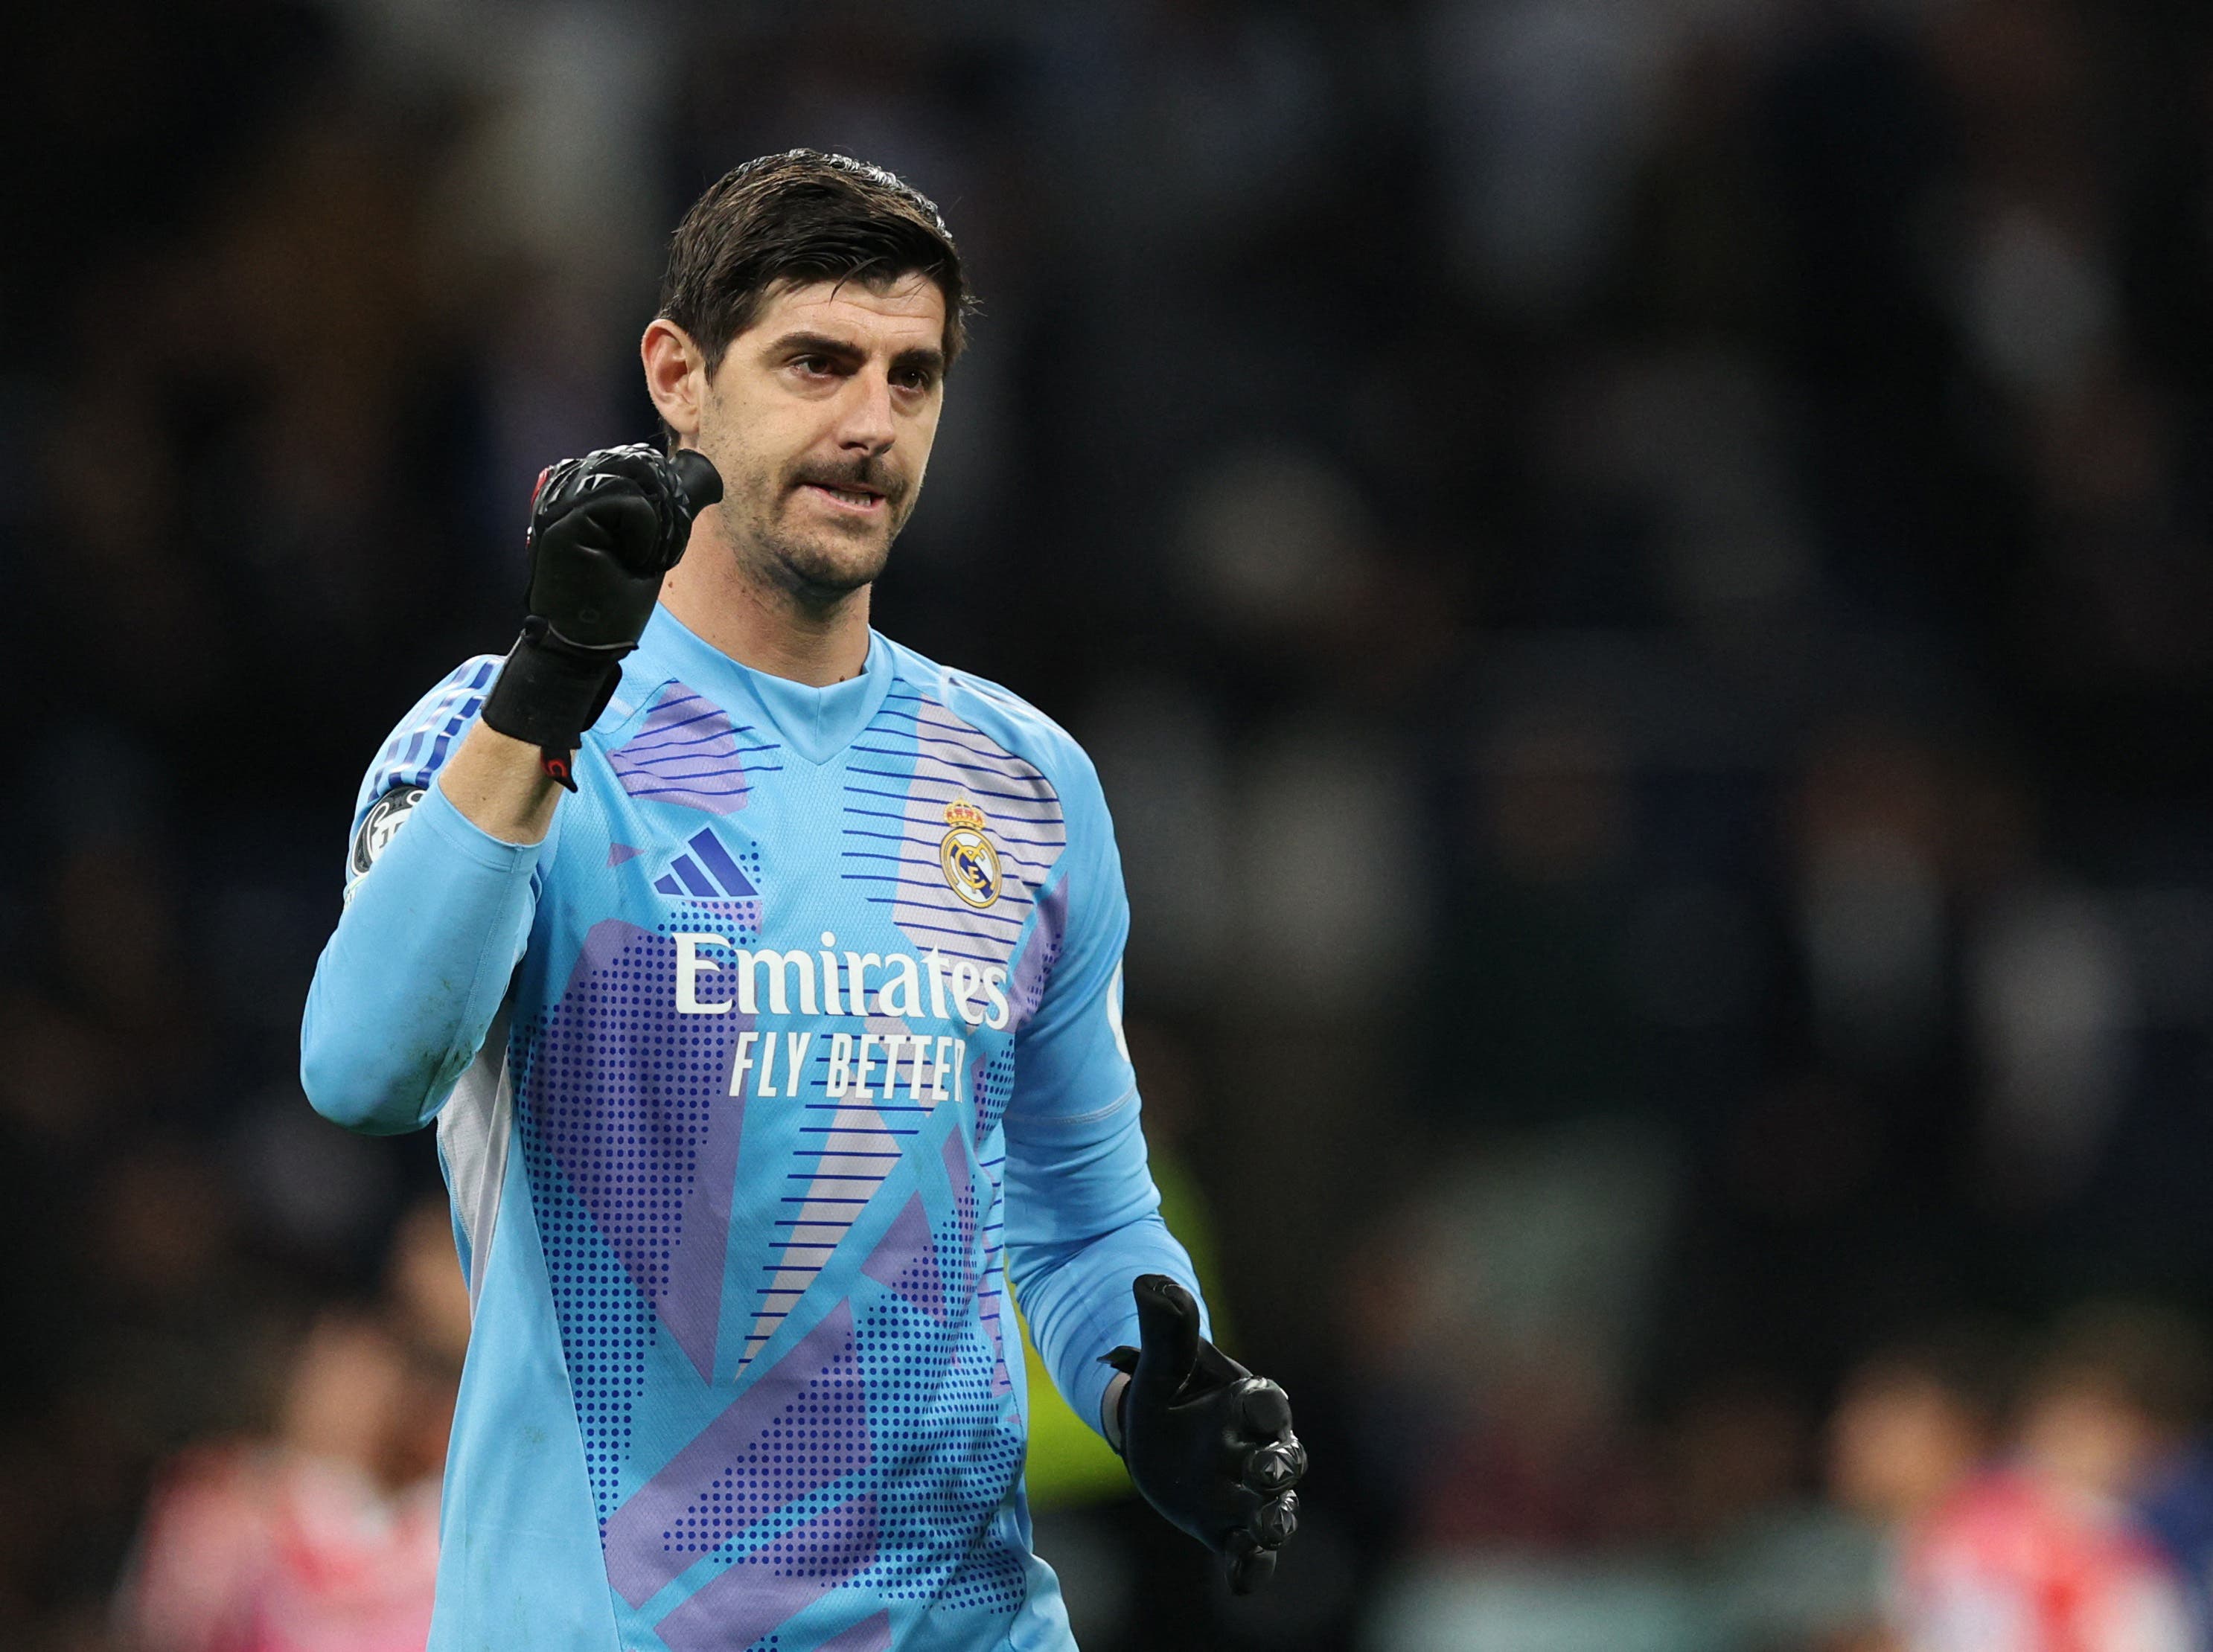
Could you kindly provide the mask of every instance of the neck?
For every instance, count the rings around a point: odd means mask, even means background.
[[[814,687],[826,687],[859,675],[865,664],[869,646],[869,590],[866,586],[815,601],[808,595],[750,576],[732,547],[695,531],[691,550],[664,581],[659,601],[686,628],[723,653],[751,669]]]

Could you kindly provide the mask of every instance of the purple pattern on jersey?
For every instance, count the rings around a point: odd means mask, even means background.
[[[649,1299],[704,1376],[710,1371],[726,1259],[729,1206],[745,1100],[722,1095],[729,1046],[753,1018],[734,1011],[703,1038],[695,1024],[680,1024],[674,1009],[675,962],[673,940],[612,919],[590,929],[563,999],[548,1017],[533,1096],[533,1114],[567,1179],[641,1293]],[[649,1081],[674,1051],[677,1072]]]
[[[816,1652],[888,1652],[891,1643],[890,1620],[888,1612],[881,1612],[822,1643]]]
[[[699,1558],[734,1543],[753,1524],[846,1474],[871,1467],[875,1460],[866,1418],[867,1392],[856,1354],[850,1306],[840,1301],[815,1328],[764,1373],[606,1522],[604,1539],[610,1582],[634,1607],[642,1604]]]
[[[516,1096],[525,1127],[525,1161],[540,1212],[548,1269],[602,1523],[607,1520],[627,1446],[630,1412],[643,1376],[649,1304],[703,1377],[711,1370],[727,1258],[730,1196],[744,1104],[723,1095],[729,1047],[746,1017],[732,1014],[707,1034],[674,1010],[674,948],[669,938],[612,919],[591,927],[564,993],[533,1036],[521,1035]],[[597,1258],[610,1254],[636,1296],[620,1291]]]
[[[963,1312],[942,1322],[920,1314],[902,1297],[887,1293],[863,1316],[856,1340],[869,1382],[871,1427],[881,1467],[884,1551],[893,1560],[866,1581],[881,1597],[1011,1612],[1027,1590],[1020,1534],[994,1522],[1017,1484],[1026,1445],[1021,1424],[993,1382],[989,1347],[972,1313]],[[941,1232],[940,1273],[958,1276],[951,1250],[959,1236]],[[1000,1581],[988,1587],[953,1587],[963,1579],[979,1584],[987,1573]]]
[[[876,1558],[880,1546],[876,1498],[865,1495],[832,1509],[735,1564],[702,1588],[655,1626],[671,1652],[744,1652],[826,1594],[851,1580]]]
[[[1003,1128],[1018,1035],[1038,1022],[1102,890],[1069,890],[1057,732],[960,678],[902,676],[893,676],[853,752],[781,792],[777,730],[734,685],[719,709],[667,673],[720,684],[706,664],[659,665],[595,747],[619,782],[572,805],[541,906],[509,1042],[518,1149],[545,1265],[525,1354],[575,1445],[531,1485],[500,1472],[455,1479],[455,1510],[485,1542],[532,1537],[500,1517],[521,1499],[572,1498],[578,1447],[597,1509],[604,1574],[531,1575],[532,1596],[613,1615],[619,1640],[681,1652],[887,1652],[892,1643],[1001,1645],[1033,1576],[1020,1503],[1024,1435],[1003,1254]],[[863,1002],[829,987],[821,1014],[676,1016],[674,933],[713,932],[698,997],[719,1009],[738,982],[727,947],[798,950],[834,928],[841,948],[940,954],[893,987],[890,956]],[[477,1406],[460,1461],[505,1463],[522,1417]],[[1005,1025],[966,1028],[954,963],[992,969]],[[946,1118],[907,1024],[930,1029],[931,1054],[967,1038]],[[1090,1054],[1104,1024],[1037,1056],[1042,1078]],[[471,711],[472,668],[463,668],[424,737]],[[1078,757],[1067,811],[1087,823],[1099,806]],[[736,1043],[753,1034],[753,1079],[729,1093]],[[847,783],[834,837],[816,788]],[[567,979],[545,967],[583,944]],[[1082,1171],[1070,1178],[1072,1213],[1086,1207]],[[875,1070],[859,1078],[865,1034]]]
[[[752,736],[751,726],[735,726],[724,711],[682,683],[667,683],[642,726],[623,745],[608,752],[608,762],[628,794],[724,816],[745,808],[750,790],[746,755],[778,750],[772,742],[741,744],[740,736]]]
[[[978,1273],[975,1260],[976,1208],[972,1170],[963,1133],[956,1129],[948,1134],[942,1151],[942,1157],[950,1184],[954,1191],[955,1236],[957,1244],[956,1303],[964,1308],[973,1301],[978,1285]]]
[[[979,1230],[982,1250],[981,1273],[984,1286],[983,1304],[979,1315],[990,1337],[994,1354],[991,1392],[997,1396],[1012,1393],[1013,1382],[1006,1361],[1002,1309],[1005,1297],[1004,1281],[1000,1278],[1004,1224],[1001,1193],[1004,1151],[993,1159],[978,1161],[986,1180],[990,1193],[985,1218]]]
[[[995,1288],[987,1294],[985,1307],[982,1318],[988,1333],[993,1353],[993,1363],[991,1381],[991,1392],[995,1398],[1010,1395],[1013,1390],[1012,1377],[1006,1363],[1003,1335],[999,1311],[999,1294]]]
[[[960,1259],[958,1302],[964,1307],[973,1304],[978,1326],[987,1336],[993,1361],[988,1391],[995,1399],[1010,1394],[1014,1385],[1006,1363],[1002,1312],[1003,1291],[997,1277],[1002,1227],[998,1210],[998,1181],[996,1169],[971,1163],[970,1145],[963,1131],[956,1127],[946,1139],[942,1157],[955,1193],[955,1235]],[[976,1169],[985,1169],[992,1197],[986,1220],[979,1225],[974,1177]]]
[[[800,1128],[790,1182],[805,1186],[785,1200],[788,1214],[777,1224],[784,1238],[782,1254],[759,1288],[755,1321],[739,1358],[741,1371],[778,1329],[784,1316],[802,1297],[901,1158],[901,1141],[916,1134],[928,1104],[893,1098],[879,1061],[863,1086],[857,1062],[852,1066],[846,1095],[833,1099],[826,1095],[827,1039],[820,1036],[809,1048],[802,1108],[809,1121]],[[904,1022],[873,1017],[860,1024],[873,1035],[905,1034]]]
[[[1064,877],[1036,901],[1036,919],[1013,969],[1009,987],[1011,1030],[1018,1033],[1036,1013],[1059,957],[1067,928],[1069,902],[1068,878]]]
[[[697,1172],[685,1188],[666,1289],[655,1303],[663,1321],[704,1382],[712,1382],[727,1267],[727,1253],[746,1097],[726,1096],[711,1106],[705,1136],[697,1152]],[[728,1039],[751,1029],[754,1018],[734,1010],[719,1032]]]
[[[935,1254],[935,1238],[918,1194],[911,1196],[863,1265],[863,1272],[887,1286],[910,1305],[942,1324],[947,1317],[942,1273]]]
[[[1001,1294],[992,1273],[997,1254],[979,1252],[979,1232],[973,1170],[965,1133],[958,1127],[948,1134],[942,1152],[946,1168],[955,1191],[955,1227],[960,1264],[958,1303],[965,1309],[972,1305],[980,1327],[985,1332],[993,1358],[989,1392],[995,1399],[1012,1393],[1012,1379],[1006,1367],[1003,1333],[1000,1321]]]
[[[944,1584],[941,1600],[945,1606],[981,1608],[1011,1614],[1027,1596],[1027,1580],[1023,1550],[1011,1543],[989,1542],[979,1544],[966,1552]]]
[[[874,1495],[885,1565],[846,1578],[884,1598],[947,1603],[1007,1613],[1018,1606],[1027,1588],[1019,1540],[992,1524],[1017,1480],[1025,1447],[1021,1424],[1007,1404],[980,1327],[972,1315],[930,1311],[901,1293],[886,1293],[860,1318],[844,1301],[621,1508],[606,1527],[609,1577],[623,1598],[639,1606],[702,1563],[744,1552],[698,1591],[703,1595],[735,1576],[765,1591],[783,1612],[798,1609],[761,1570],[763,1555],[780,1552],[775,1536],[823,1500],[857,1491],[851,1474]],[[941,1277],[955,1243],[973,1244],[973,1191],[966,1235],[939,1235]],[[893,1221],[907,1243],[929,1224]],[[737,1625],[750,1636],[762,1632],[759,1619],[741,1617]],[[962,1163],[957,1132],[946,1157]]]
[[[892,907],[893,919],[918,952],[935,951],[981,967],[1007,965],[1036,896],[1067,841],[1059,796],[1040,768],[903,681],[895,686],[857,744],[845,793],[844,879],[867,886],[871,902]],[[953,891],[940,853],[950,829],[945,810],[958,801],[980,809],[1001,874],[998,896],[986,908],[973,907]]]
[[[1000,1122],[1012,1095],[1015,1060],[1011,1046],[1006,1046],[995,1054],[979,1052],[970,1064],[968,1079],[975,1111],[974,1147],[980,1156],[985,1142]]]

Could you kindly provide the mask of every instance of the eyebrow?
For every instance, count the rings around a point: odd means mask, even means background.
[[[769,348],[771,355],[782,355],[796,353],[816,353],[856,366],[865,358],[866,353],[848,340],[811,331],[799,330],[778,337]],[[944,352],[934,346],[916,346],[902,351],[893,357],[891,365],[893,370],[922,368],[936,377],[942,374],[945,366]]]
[[[917,346],[900,352],[890,363],[893,370],[920,368],[934,378],[942,376],[946,365],[943,352],[936,347]]]

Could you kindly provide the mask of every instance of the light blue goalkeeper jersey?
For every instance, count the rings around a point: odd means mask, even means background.
[[[467,823],[436,784],[499,666],[491,657],[465,664],[414,708],[369,771],[358,798],[344,914],[319,963],[303,1024],[303,1081],[319,1111],[361,1131],[403,1132],[435,1119],[475,1318],[447,1471],[433,1650],[956,1652],[1072,1645],[1054,1576],[1032,1552],[1023,1488],[1025,1373],[1005,1282],[1011,1273],[1048,1366],[1080,1417],[1098,1417],[1109,1347],[1137,1340],[1130,1281],[1161,1271],[1197,1287],[1187,1257],[1159,1220],[1119,1011],[1126,904],[1110,823],[1092,766],[1066,733],[1015,697],[874,635],[862,677],[819,691],[741,667],[657,610],[541,846],[506,845]]]

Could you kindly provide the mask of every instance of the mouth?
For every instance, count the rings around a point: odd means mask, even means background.
[[[883,493],[863,484],[832,484],[816,482],[808,482],[801,484],[803,490],[826,502],[835,510],[861,516],[880,513],[886,507],[887,499]]]

